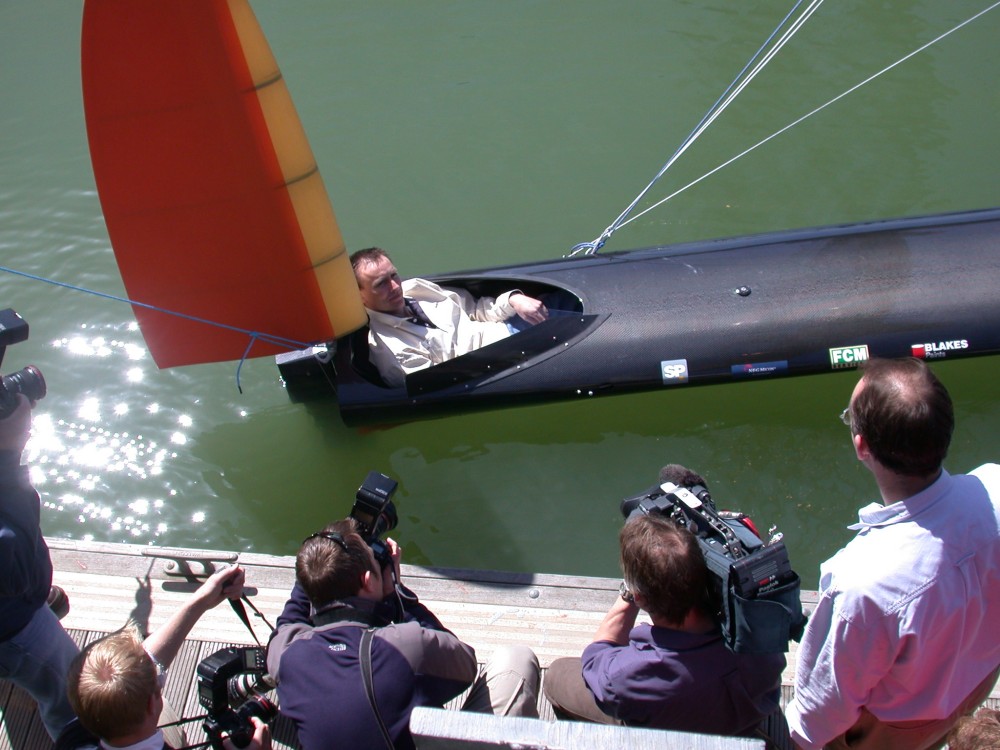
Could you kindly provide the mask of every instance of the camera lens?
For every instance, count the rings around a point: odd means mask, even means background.
[[[238,705],[244,702],[250,697],[255,695],[259,686],[259,680],[258,675],[248,673],[244,673],[231,678],[227,683],[227,694],[229,699],[230,705]]]
[[[265,696],[259,695],[245,702],[236,713],[239,717],[246,720],[254,716],[260,719],[266,723],[270,723],[278,714],[278,706]]]
[[[3,388],[10,394],[23,393],[30,401],[38,401],[46,395],[46,384],[41,372],[37,367],[29,365],[16,372],[2,377]]]
[[[38,401],[46,395],[46,384],[41,372],[37,367],[29,366],[9,375],[0,376],[0,419],[16,408],[18,403],[17,394],[22,392],[31,402]]]

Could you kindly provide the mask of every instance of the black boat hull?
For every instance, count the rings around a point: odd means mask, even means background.
[[[406,388],[386,389],[365,376],[364,332],[339,341],[332,355],[323,346],[277,358],[292,398],[335,392],[346,424],[396,423],[465,411],[767,377],[813,374],[853,367],[868,357],[922,356],[929,359],[1000,353],[1000,297],[994,288],[1000,277],[1000,209],[986,210],[708,241],[430,277],[439,283],[493,295],[515,286],[533,295],[555,292],[578,301],[578,309],[483,349],[407,377]]]

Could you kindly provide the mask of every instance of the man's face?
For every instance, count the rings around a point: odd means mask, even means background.
[[[387,257],[381,257],[377,261],[360,265],[355,271],[363,304],[369,309],[399,316],[405,315],[405,303],[401,284],[401,280],[395,267]]]

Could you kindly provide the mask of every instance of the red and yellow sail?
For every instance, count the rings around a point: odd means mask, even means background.
[[[159,367],[238,359],[248,347],[248,335],[222,325],[307,344],[347,334],[367,322],[344,243],[308,141],[270,48],[246,0],[86,0],[83,19],[82,64],[84,102],[91,156],[101,203],[115,255],[130,299],[158,309],[134,307],[145,340]],[[287,346],[257,342],[251,353],[256,356],[287,350]],[[221,324],[211,325],[166,313],[160,309]]]

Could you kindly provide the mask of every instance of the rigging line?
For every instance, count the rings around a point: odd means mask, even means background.
[[[754,150],[770,141],[870,82],[971,23],[1000,5],[1000,0],[998,1],[909,53],[903,57],[794,121],[728,160],[625,221],[620,226],[624,226],[639,218],[726,167]]]
[[[292,350],[307,348],[308,344],[279,336],[257,332],[179,312],[118,296],[31,274],[4,266],[0,266],[0,271],[25,278],[84,293],[114,301],[126,303],[146,309],[171,315],[194,322],[212,326],[249,336],[249,341],[247,347],[237,365],[235,379],[239,394],[243,393],[240,380],[242,367],[254,343],[259,340]]]
[[[174,316],[194,322],[208,325],[246,335],[251,337],[251,346],[255,339],[294,350],[306,347],[310,344],[271,334],[266,334],[195,316],[159,307],[153,305],[106,293],[39,276],[0,265],[0,271],[32,280],[46,283],[56,286],[93,295],[102,298],[125,303],[138,307]]]
[[[721,114],[724,109],[736,98],[766,65],[783,47],[820,6],[824,0],[813,0],[813,4],[795,21],[793,25],[774,46],[729,96],[724,104],[713,113],[710,120],[701,130],[702,131]],[[691,144],[685,144],[685,150]]]
[[[577,244],[566,257],[570,257],[585,249],[589,255],[602,247],[613,232],[617,230],[628,215],[669,168],[732,100],[735,94],[726,98],[748,70],[797,10],[804,0],[798,0],[792,8],[780,22],[709,109],[667,162],[639,194],[604,231],[599,238],[591,242]],[[757,73],[777,52],[824,0],[812,0],[811,4],[783,35],[776,44],[774,50],[767,53],[765,62],[758,63],[745,81],[739,87],[740,92]]]

